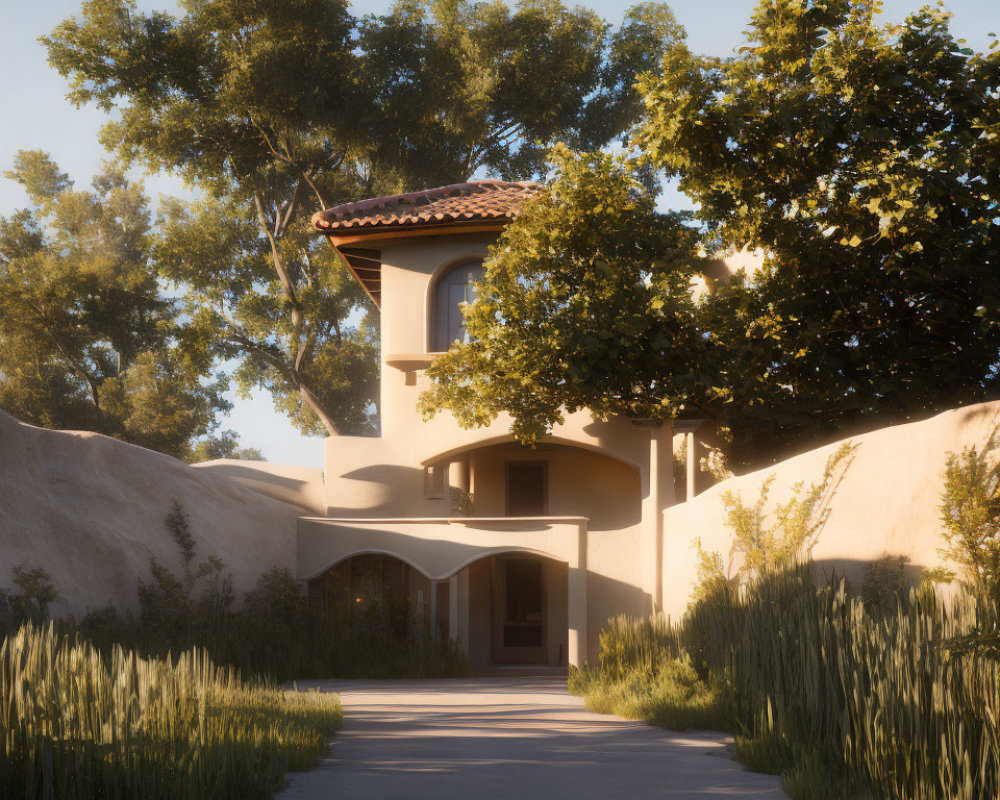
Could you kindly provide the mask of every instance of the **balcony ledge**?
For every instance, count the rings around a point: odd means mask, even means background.
[[[328,522],[342,524],[386,524],[391,523],[400,524],[449,524],[464,525],[510,523],[530,523],[535,522],[549,524],[572,524],[589,523],[589,518],[582,516],[505,517],[419,517],[340,518],[309,516],[304,516],[298,518],[305,521]]]
[[[432,353],[404,354],[392,354],[385,357],[385,364],[388,366],[403,372],[413,372],[426,369],[441,353],[436,352]]]

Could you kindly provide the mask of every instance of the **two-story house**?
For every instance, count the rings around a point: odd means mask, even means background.
[[[298,530],[297,572],[320,602],[357,603],[372,581],[409,599],[435,634],[457,638],[475,667],[503,664],[565,665],[596,661],[598,632],[610,617],[622,613],[645,615],[659,603],[663,557],[662,511],[674,501],[673,438],[678,431],[692,433],[696,422],[650,426],[620,418],[600,422],[584,412],[574,414],[533,449],[516,444],[503,417],[487,428],[464,430],[446,413],[424,422],[416,407],[419,393],[428,385],[424,371],[437,354],[465,336],[461,304],[472,301],[488,247],[538,187],[534,184],[482,181],[342,205],[317,214],[312,222],[339,252],[381,312],[381,431],[378,437],[336,437],[325,440],[325,517],[302,518]],[[688,478],[693,480],[693,446],[689,446]]]

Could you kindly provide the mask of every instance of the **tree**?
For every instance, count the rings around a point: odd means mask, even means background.
[[[925,7],[900,26],[879,27],[875,3],[858,0],[764,0],[753,15],[747,47],[728,62],[698,57],[679,42],[670,47],[659,74],[642,79],[640,89],[648,113],[635,140],[657,167],[680,179],[680,188],[700,205],[699,216],[725,245],[765,249],[767,256],[764,272],[719,292],[706,304],[704,324],[724,353],[717,382],[729,389],[728,417],[734,436],[733,463],[759,463],[786,451],[840,435],[845,427],[870,427],[989,397],[997,391],[1000,348],[997,203],[1000,198],[1000,56],[974,53],[952,39],[944,10]]]
[[[221,356],[242,359],[237,377],[243,389],[262,383],[305,432],[365,432],[371,428],[377,370],[375,326],[356,323],[371,306],[340,263],[304,233],[310,211],[363,196],[467,179],[479,168],[507,176],[527,176],[539,165],[537,141],[565,137],[600,145],[629,127],[638,104],[632,77],[657,59],[678,31],[666,7],[648,4],[629,12],[626,25],[616,33],[591,12],[567,9],[557,0],[526,1],[513,14],[500,2],[479,5],[453,0],[398,2],[388,15],[353,21],[343,0],[187,0],[183,16],[137,13],[131,0],[89,0],[80,19],[65,20],[46,41],[51,63],[69,80],[73,102],[93,102],[118,116],[104,130],[103,141],[128,161],[177,172],[206,195],[195,204],[171,204],[166,213],[166,240],[160,253],[168,275],[188,288],[188,310]]]
[[[464,180],[482,168],[507,179],[521,179],[543,172],[548,148],[559,139],[581,149],[597,149],[628,131],[642,107],[634,85],[636,76],[656,66],[669,44],[685,35],[666,4],[641,3],[626,10],[621,28],[614,30],[594,12],[577,6],[571,10],[557,0],[526,0],[513,13],[505,2],[468,3],[457,0],[418,2],[397,2],[388,16],[368,16],[359,24],[359,46],[365,55],[361,68],[363,96],[371,99],[372,122],[366,123],[374,164],[401,171],[421,186]]]
[[[601,418],[614,414],[655,422],[673,417],[689,403],[703,400],[711,391],[704,368],[708,355],[690,288],[696,262],[697,229],[687,226],[683,216],[656,214],[653,199],[630,170],[615,157],[599,153],[580,155],[560,146],[553,151],[553,179],[539,197],[529,202],[492,247],[478,301],[466,310],[466,325],[473,341],[454,345],[427,369],[434,385],[420,400],[425,415],[449,408],[463,426],[487,425],[503,410],[514,416],[513,431],[521,441],[532,442],[562,420],[564,413],[588,408]]]
[[[222,396],[226,381],[212,374],[211,354],[191,331],[179,323],[175,304],[161,296],[151,255],[150,212],[140,186],[130,183],[120,169],[111,164],[93,180],[93,192],[75,191],[68,178],[46,154],[38,151],[21,151],[7,176],[21,183],[35,207],[0,219],[0,406],[26,421],[49,427],[91,429],[182,458],[189,454],[194,441],[216,428],[215,413],[229,407]]]
[[[238,443],[238,436],[233,432],[227,430],[216,436],[199,441],[191,454],[190,461],[195,463],[219,459],[229,459],[259,461],[265,460],[260,450],[256,448],[239,448]]]

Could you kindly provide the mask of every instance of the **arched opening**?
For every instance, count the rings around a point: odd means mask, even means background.
[[[509,665],[564,667],[568,664],[568,566],[565,562],[530,553],[513,551],[486,557],[473,562],[458,572],[455,583],[459,612],[456,628],[457,638],[463,642],[473,668],[479,669]]]
[[[432,582],[418,570],[399,558],[380,553],[362,553],[342,560],[308,582],[309,599],[314,606],[323,610],[330,620],[353,627],[377,627],[390,632],[400,639],[429,632],[431,621],[431,600]]]
[[[485,271],[481,258],[457,264],[438,278],[435,284],[429,323],[430,349],[434,352],[444,352],[456,341],[464,342],[468,340],[462,308],[467,304],[474,302],[478,293],[477,285],[483,278]]]
[[[509,517],[581,516],[587,518],[589,531],[625,531],[639,525],[641,517],[642,488],[638,469],[618,459],[597,451],[572,444],[545,442],[528,449],[514,442],[501,442],[470,449],[454,457],[451,474],[457,477],[470,517]]]

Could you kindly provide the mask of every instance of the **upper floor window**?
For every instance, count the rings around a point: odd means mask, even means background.
[[[476,301],[477,291],[476,283],[483,279],[485,272],[482,262],[474,262],[458,266],[446,274],[438,281],[435,292],[432,325],[432,343],[434,352],[445,352],[454,341],[467,342],[469,337],[465,327],[462,305]]]

